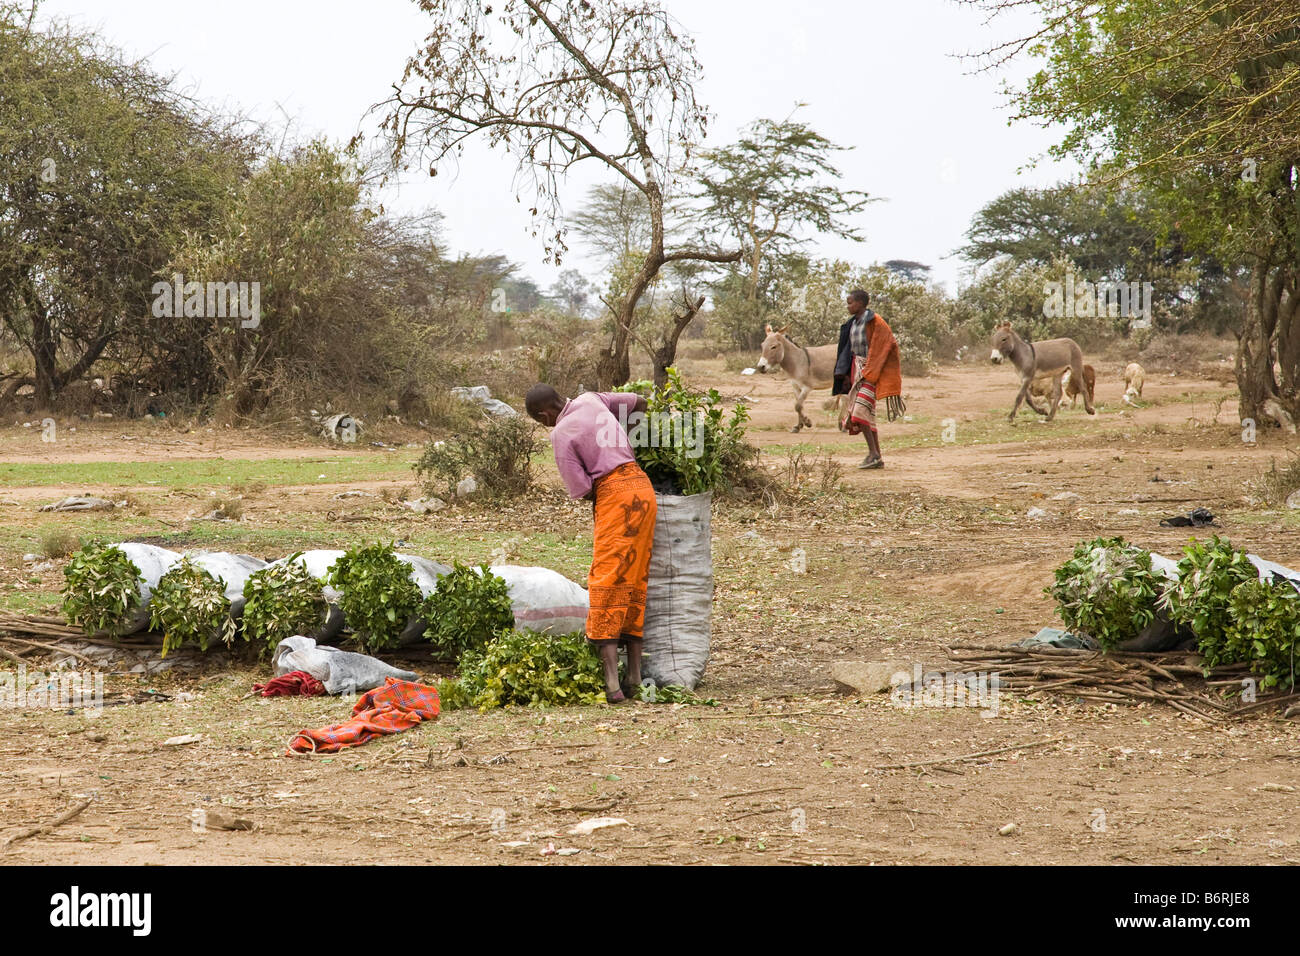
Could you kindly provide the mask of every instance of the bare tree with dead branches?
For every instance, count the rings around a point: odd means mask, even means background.
[[[633,281],[616,305],[611,343],[600,359],[595,375],[601,388],[621,384],[630,377],[628,352],[636,319],[636,304],[666,263],[682,261],[737,262],[741,252],[699,247],[665,248],[664,200],[674,184],[673,171],[682,167],[707,130],[710,113],[695,99],[694,86],[702,72],[691,38],[654,2],[511,0],[489,5],[472,0],[420,0],[419,6],[434,22],[422,49],[408,61],[392,97],[376,107],[387,111],[381,127],[390,139],[394,167],[405,168],[416,158],[428,163],[431,175],[459,158],[466,142],[477,136],[517,158],[521,193],[531,186],[535,236],[541,234],[547,259],[558,264],[566,250],[559,187],[567,172],[583,161],[594,160],[646,197],[650,219],[650,242]]]

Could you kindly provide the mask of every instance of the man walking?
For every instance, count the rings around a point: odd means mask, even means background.
[[[653,487],[643,470],[637,465],[623,424],[634,413],[645,411],[645,398],[631,393],[585,393],[568,401],[551,386],[538,382],[525,395],[525,408],[531,418],[553,429],[550,437],[559,473],[571,497],[593,499],[594,529],[593,557],[588,579],[589,607],[586,630],[587,639],[595,645],[602,660],[608,702],[617,704],[635,695],[641,681],[642,640],[649,564],[657,508]],[[627,647],[627,683],[620,686],[618,676],[618,645]]]
[[[847,294],[846,305],[850,318],[841,326],[832,395],[848,395],[847,408],[840,426],[851,435],[864,434],[869,452],[858,468],[863,469],[879,469],[884,467],[879,440],[875,411],[877,400],[886,399],[888,418],[891,422],[904,413],[906,407],[901,398],[901,370],[898,342],[887,323],[868,308],[869,298],[865,291],[858,289]]]

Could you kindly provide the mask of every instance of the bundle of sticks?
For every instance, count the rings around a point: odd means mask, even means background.
[[[68,645],[73,644],[89,644],[124,649],[149,649],[162,646],[162,634],[145,632],[121,638],[113,638],[105,634],[88,635],[79,627],[68,624],[60,618],[0,612],[0,657],[18,664],[27,664],[26,657],[53,652],[69,655],[93,666],[96,662]]]
[[[1254,686],[1246,664],[1218,667],[1206,674],[1196,655],[1185,652],[1147,653],[1081,650],[1037,646],[1029,648],[958,643],[946,647],[947,656],[964,670],[996,673],[1001,690],[1014,692],[1028,698],[1047,691],[1087,700],[1120,704],[1161,703],[1208,722],[1222,722],[1276,706],[1300,701],[1300,693],[1264,695],[1258,691],[1242,700],[1242,690]]]

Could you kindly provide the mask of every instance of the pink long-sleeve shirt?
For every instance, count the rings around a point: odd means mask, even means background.
[[[588,392],[568,401],[559,416],[550,437],[559,473],[571,497],[582,498],[590,492],[595,482],[621,465],[636,460],[626,434],[627,421],[639,399],[635,393],[606,393]]]

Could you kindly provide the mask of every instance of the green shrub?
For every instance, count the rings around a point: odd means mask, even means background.
[[[428,493],[450,498],[456,496],[456,486],[463,478],[473,477],[477,486],[476,493],[490,499],[516,497],[527,492],[533,481],[531,466],[533,456],[542,449],[542,441],[535,425],[523,416],[496,418],[484,415],[471,427],[444,440],[430,442],[413,467]]]
[[[1249,662],[1252,671],[1262,677],[1261,683],[1265,688],[1280,685],[1292,691],[1295,685],[1297,644],[1300,644],[1300,598],[1290,583],[1267,583],[1256,579],[1237,584],[1229,598],[1230,624],[1225,635],[1224,657]]]
[[[187,556],[162,576],[150,599],[150,627],[164,634],[162,657],[187,641],[197,642],[205,652],[209,641],[216,637],[228,646],[233,643],[236,633],[236,625],[230,614],[231,603],[225,594],[225,582],[196,564]]]
[[[69,622],[82,628],[88,635],[100,631],[114,631],[125,625],[141,606],[139,586],[142,576],[139,569],[122,550],[116,547],[91,544],[74,554],[64,570],[65,580],[62,609]]]
[[[1122,642],[1135,637],[1155,619],[1158,600],[1166,580],[1152,569],[1150,553],[1116,538],[1098,538],[1077,545],[1072,558],[1055,572],[1055,584],[1045,590],[1057,601],[1057,612],[1068,629],[1082,631],[1095,638],[1104,650],[1112,649]]]
[[[390,545],[377,544],[349,550],[335,562],[330,571],[329,583],[343,593],[339,605],[348,624],[353,630],[359,643],[369,651],[393,645],[410,619],[419,611],[422,599],[419,589],[411,576],[411,567],[399,559]]]
[[[323,624],[325,606],[321,592],[322,582],[311,574],[303,564],[296,562],[297,553],[283,563],[269,566],[250,575],[242,591],[246,602],[243,614],[244,639],[260,642],[272,651],[281,640],[296,634],[310,634]]]
[[[448,699],[462,706],[471,706],[483,711],[511,705],[531,707],[600,703],[605,701],[603,669],[599,658],[580,633],[558,636],[527,630],[504,630],[482,649],[468,652],[461,659],[459,679],[447,686]]]
[[[424,600],[419,613],[427,624],[425,636],[438,650],[459,660],[465,652],[482,648],[500,631],[513,627],[514,616],[506,582],[483,565],[477,570],[454,561],[453,569],[439,579],[437,589]]]
[[[1237,662],[1236,652],[1227,646],[1228,632],[1232,624],[1230,601],[1232,593],[1237,586],[1245,582],[1258,579],[1258,573],[1243,551],[1235,549],[1229,543],[1215,535],[1208,544],[1194,541],[1184,548],[1184,558],[1178,563],[1178,579],[1176,585],[1167,590],[1161,604],[1172,622],[1190,628],[1197,638],[1199,651],[1207,668]]]

